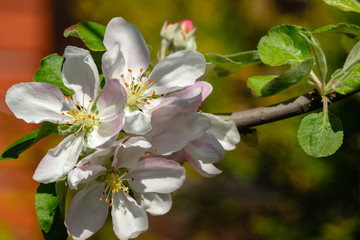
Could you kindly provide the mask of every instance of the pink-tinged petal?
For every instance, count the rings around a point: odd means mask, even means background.
[[[136,194],[134,195],[138,195],[137,198],[140,203],[141,206],[145,208],[147,212],[154,216],[162,215],[167,213],[171,208],[172,204],[172,198],[171,193],[166,194],[150,193],[145,193],[141,194]]]
[[[146,92],[151,93],[156,90],[156,94],[162,94],[167,93],[181,89],[194,84],[198,78],[204,74],[206,62],[204,58],[200,53],[193,51],[180,51],[175,53],[168,56],[159,62],[154,68],[149,77],[151,80],[155,80],[155,83],[148,88]]]
[[[184,147],[183,152],[184,150],[187,154],[192,156],[192,158],[202,160],[203,163],[212,163],[219,162],[224,157],[225,153],[225,152],[221,144],[218,142],[214,136],[207,134],[205,134],[205,135],[198,139],[194,140],[190,142]]]
[[[92,132],[90,134],[87,139],[87,146],[91,148],[107,148],[111,146],[114,142],[123,126],[123,118],[121,115],[120,117],[107,121],[102,121],[99,125],[94,127]]]
[[[63,81],[65,85],[69,88],[74,91],[73,98],[75,102],[79,101],[81,106],[88,106],[91,99],[92,101],[91,106],[95,100],[98,94],[99,86],[99,74],[95,63],[92,57],[91,58],[90,52],[84,49],[72,46],[68,46],[65,50],[64,55],[66,59],[63,66]]]
[[[79,166],[75,168],[68,173],[67,180],[70,189],[77,189],[78,186],[92,181],[94,180],[100,175],[105,172],[106,172],[106,168],[100,165],[88,164],[87,165]]]
[[[42,159],[37,168],[32,178],[37,181],[42,183],[46,183],[55,182],[57,179],[66,175],[73,169],[78,159],[80,153],[82,149],[83,143],[84,133],[79,133],[76,137],[72,134],[66,137],[56,148],[50,149],[43,159]]]
[[[112,199],[113,205],[111,211],[112,218],[113,224],[113,229],[118,238],[124,240],[137,237],[140,234],[148,229],[148,222],[147,215],[145,209],[137,204],[135,200],[131,197],[127,195],[122,191],[120,191],[113,194]]]
[[[102,122],[103,121],[108,119],[112,119],[123,115],[124,109],[127,99],[127,94],[125,89],[120,83],[117,79],[113,79],[107,81],[99,96],[97,103],[97,108],[99,112],[98,116]]]
[[[158,155],[168,155],[172,153],[181,150],[189,142],[199,138],[205,134],[207,129],[210,128],[211,124],[209,119],[199,113],[181,113],[172,119],[168,121],[153,121],[152,123],[154,131],[149,132],[146,136],[149,138],[152,145],[151,152]]]
[[[186,177],[185,169],[176,162],[162,158],[148,158],[139,162],[138,166],[127,174],[126,177],[133,180],[128,182],[131,188],[135,191],[139,193],[146,193],[150,192],[159,193],[170,193],[181,187]]]
[[[54,123],[58,121],[63,122],[69,121],[70,118],[67,118],[60,113],[70,110],[63,100],[63,94],[60,89],[52,85],[47,83],[35,82],[29,82],[27,83],[20,83],[13,86],[7,91],[6,98],[6,102],[11,111],[15,114],[16,117],[25,121],[29,123],[39,123],[44,121],[48,121]]]
[[[219,117],[215,115],[211,114],[203,114],[206,116],[211,120],[212,125],[208,132],[212,135],[218,140],[225,150],[229,151],[234,149],[236,148],[236,144],[240,142],[240,136],[235,124],[233,121],[225,121]]]
[[[106,81],[114,78],[122,80],[121,75],[123,73],[125,65],[125,59],[122,53],[121,54],[120,46],[118,42],[115,42],[114,45],[105,52],[102,57],[102,70]]]
[[[122,168],[126,168],[133,169],[138,163],[141,157],[144,157],[145,155],[146,150],[150,148],[151,144],[143,137],[132,137],[124,143],[119,146],[116,150],[114,156],[113,164],[112,164],[115,169]]]
[[[191,155],[187,155],[185,151],[184,150],[184,154],[189,164],[200,174],[205,177],[211,178],[209,177],[214,177],[222,172],[222,171],[218,169],[211,163],[203,163],[201,160],[192,158],[192,156]]]
[[[151,120],[149,115],[148,114],[141,111],[136,111],[128,112],[130,111],[125,111],[125,121],[124,125],[123,130],[127,133],[138,135],[143,135],[150,131],[152,127],[151,126]]]
[[[175,117],[178,113],[183,112],[190,108],[194,104],[200,101],[202,97],[202,87],[198,87],[189,90],[185,90],[167,95],[167,96],[163,97],[161,102],[155,107],[149,110],[149,112],[152,116],[152,125],[156,122],[164,121],[169,121],[170,119]]]
[[[99,198],[104,190],[105,184],[103,183],[99,184],[95,183],[93,184],[89,184],[82,190],[75,195],[70,204],[67,213],[67,217],[65,221],[65,224],[67,227],[69,235],[75,240],[80,239],[85,239],[89,237],[99,230],[104,224],[107,218],[109,205],[103,201],[100,201]]]
[[[107,50],[108,49],[112,48],[116,42],[120,44],[120,48],[121,52],[125,59],[124,74],[128,75],[128,69],[132,69],[132,76],[136,77],[140,75],[140,69],[146,70],[149,64],[150,60],[150,53],[145,41],[138,29],[132,24],[127,22],[121,17],[116,17],[111,20],[107,25],[104,37],[104,44]]]

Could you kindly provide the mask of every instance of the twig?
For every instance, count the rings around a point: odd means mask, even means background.
[[[255,108],[247,110],[232,113],[228,114],[218,114],[218,116],[225,120],[230,120],[234,121],[236,125],[239,130],[243,130],[252,127],[257,126],[276,121],[288,118],[299,115],[316,110],[322,108],[322,98],[315,92],[308,93],[295,98],[293,98],[283,102],[268,106]],[[329,101],[331,103],[333,103],[348,97],[357,93],[360,91],[360,89],[346,95],[343,95],[332,93],[328,95]]]

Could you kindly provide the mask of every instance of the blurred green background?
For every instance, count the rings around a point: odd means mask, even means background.
[[[343,123],[345,136],[343,145],[339,151],[331,157],[315,159],[306,155],[297,143],[297,129],[303,116],[296,117],[257,127],[259,144],[255,147],[248,147],[243,141],[239,143],[236,150],[226,153],[226,157],[217,166],[224,171],[219,176],[209,179],[202,177],[187,165],[187,178],[183,187],[174,193],[173,206],[169,213],[163,216],[149,217],[149,230],[137,238],[145,240],[180,240],[184,239],[199,240],[225,239],[264,240],[353,240],[360,239],[360,171],[359,156],[360,150],[359,97],[355,96],[330,106],[330,111],[340,117]],[[199,52],[206,53],[230,54],[255,49],[259,40],[272,27],[281,24],[297,24],[312,30],[323,25],[341,22],[360,24],[360,14],[346,13],[331,7],[319,0],[159,0],[72,0],[70,1],[52,1],[52,8],[54,19],[54,44],[53,51],[62,54],[67,44],[83,46],[79,40],[62,38],[62,33],[65,28],[80,21],[94,21],[106,25],[111,18],[121,16],[138,27],[148,44],[153,47],[153,61],[160,46],[160,30],[165,20],[171,23],[187,18],[192,19],[197,27],[196,38]],[[219,79],[212,73],[207,79],[214,87],[213,92],[202,105],[202,111],[214,113],[233,112],[276,103],[304,93],[310,90],[299,87],[276,96],[263,99],[255,98],[246,84],[248,77],[255,75],[277,74],[284,68],[273,68],[261,64],[242,68],[241,72]],[[329,73],[342,66],[349,50],[355,42],[335,33],[325,33],[317,36],[327,57]],[[115,239],[110,218],[106,225],[90,239]],[[39,158],[33,159],[35,167]]]

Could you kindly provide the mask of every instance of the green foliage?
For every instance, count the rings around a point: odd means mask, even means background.
[[[268,34],[268,36],[261,37],[258,47],[259,52],[261,60],[265,63],[272,66],[277,66],[282,65],[287,63],[292,65],[297,64],[305,60],[311,56],[311,52],[309,47],[308,42],[301,33],[304,33],[308,34],[308,31],[304,28],[298,26],[290,25],[281,25],[271,29]]]
[[[331,80],[336,84],[331,88],[333,89],[337,92],[341,94],[347,94],[352,92],[360,88],[360,63],[359,65],[360,57],[360,42],[358,42],[352,49],[349,54],[344,64],[344,66],[341,70],[337,70],[333,75],[333,79]]]
[[[274,95],[283,91],[298,84],[305,83],[307,82],[307,79],[314,64],[314,57],[311,57],[301,63],[296,65],[285,72],[281,75],[277,77],[278,76],[260,76],[250,77],[248,81],[248,86],[251,87],[258,97],[265,97]]]
[[[51,84],[58,87],[62,90],[65,95],[72,95],[72,91],[65,86],[62,80],[62,67],[64,60],[65,60],[63,56],[60,56],[56,54],[52,54],[42,59],[41,64],[41,66],[37,71],[34,76],[33,80],[36,82],[43,82]]]
[[[314,113],[310,114],[303,119],[299,127],[298,132],[298,139],[300,145],[306,153],[314,157],[325,157],[331,155],[336,152],[342,143],[343,137],[343,133],[342,124],[340,120],[334,115],[330,113],[327,114],[323,112],[318,113]]]
[[[38,141],[43,138],[54,134],[57,133],[57,125],[52,123],[47,122],[43,122],[42,124],[41,122],[39,129],[36,130],[28,134],[16,141],[5,149],[3,153],[1,154],[0,159],[1,160],[10,160],[18,158],[20,154],[29,148],[33,145]]]
[[[209,67],[216,72],[218,77],[223,77],[241,70],[243,66],[247,65],[254,64],[261,62],[257,51],[250,51],[246,52],[241,52],[236,54],[230,55],[222,55],[211,53],[205,54],[204,56],[206,60],[207,63],[211,63],[206,67]]]
[[[360,12],[360,3],[356,0],[322,0],[326,3],[330,5],[338,8],[344,11],[349,11]]]
[[[357,25],[344,23],[341,23],[337,24],[332,24],[321,27],[316,29],[311,32],[316,34],[320,33],[330,32],[341,33],[355,36],[359,36],[360,34],[360,27]]]
[[[80,38],[89,49],[95,51],[105,51],[106,49],[103,43],[103,40],[105,32],[106,27],[100,24],[93,22],[81,22],[65,29],[64,34],[65,37],[71,36]]]
[[[67,233],[66,228],[64,225],[64,218],[60,211],[59,207],[60,201],[57,195],[58,190],[57,188],[58,184],[56,183],[44,184],[40,183],[35,196],[35,204],[37,216],[43,235],[46,240],[57,240],[67,239]],[[63,204],[65,202],[62,200]]]
[[[344,95],[355,91],[356,90],[360,88],[360,64],[353,66],[345,75],[343,75],[333,87],[334,90],[339,93]]]

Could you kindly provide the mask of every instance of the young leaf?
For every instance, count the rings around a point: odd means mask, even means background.
[[[310,32],[305,32],[305,31],[300,33],[308,43],[315,57],[316,64],[320,78],[321,82],[324,84],[325,84],[327,69],[326,57],[325,56],[317,41],[315,39],[311,34]]]
[[[72,95],[72,91],[66,87],[63,83],[62,78],[62,66],[64,61],[64,57],[56,54],[52,54],[48,56],[41,60],[41,66],[37,71],[34,76],[33,80],[36,82],[43,82],[51,84],[58,87],[62,90],[65,95]]]
[[[248,86],[252,88],[259,97],[265,97],[274,95],[282,91],[301,83],[304,83],[307,79],[314,64],[314,57],[312,57],[291,68],[278,77],[274,76],[254,77],[249,78]]]
[[[89,49],[95,51],[105,51],[106,49],[104,45],[103,44],[103,40],[105,32],[106,27],[100,24],[93,22],[81,22],[79,23],[74,25],[66,29],[65,28],[64,35],[66,37],[71,36],[80,38]]]
[[[242,63],[233,61],[225,56],[211,53],[209,53],[204,55],[207,63],[211,62],[212,68],[212,70],[216,71],[218,77],[223,77],[228,75],[232,73],[240,71],[242,67]]]
[[[360,12],[360,3],[356,0],[322,0],[326,3],[330,5],[338,8],[344,11],[349,11]]]
[[[342,77],[338,79],[336,84],[332,87],[335,91],[341,94],[345,95],[354,91],[360,88],[360,64],[358,64],[354,66],[348,71]]]
[[[261,60],[265,63],[272,66],[277,66],[282,65],[287,63],[292,65],[297,64],[303,61],[311,56],[311,52],[308,45],[307,41],[300,33],[304,32],[308,32],[306,29],[298,26],[290,25],[281,25],[271,29],[268,34],[268,36],[261,37],[258,47],[259,52]]]
[[[55,191],[58,198],[58,204],[60,212],[63,218],[65,218],[65,207],[68,184],[67,186],[67,180],[66,176],[64,176],[56,181],[55,187]]]
[[[68,236],[66,228],[64,225],[64,218],[61,214],[58,205],[59,201],[56,194],[55,183],[45,184],[40,183],[35,196],[35,205],[37,216],[43,235],[46,240],[66,240]]]
[[[258,51],[254,50],[251,51],[241,52],[234,54],[229,55],[225,55],[225,57],[233,61],[241,63],[243,66],[248,65],[256,64],[261,63],[260,57]]]
[[[43,122],[42,124],[41,122],[39,129],[36,130],[26,135],[15,142],[6,148],[0,157],[0,160],[10,160],[18,158],[20,154],[29,148],[33,145],[38,141],[43,138],[54,134],[57,133],[57,125],[52,123],[47,122]]]
[[[298,132],[298,137],[299,143],[303,150],[308,154],[314,157],[325,157],[334,154],[342,144],[343,136],[343,131],[341,122],[339,118],[334,115],[330,113],[324,115],[324,111],[319,113],[314,113],[310,114],[303,119],[299,127]]]
[[[332,25],[334,24],[324,26],[316,29],[311,32],[316,34],[318,33],[331,32],[333,32],[347,34],[355,36],[359,36],[360,34],[360,26],[352,24],[342,23],[338,23],[340,24]]]

